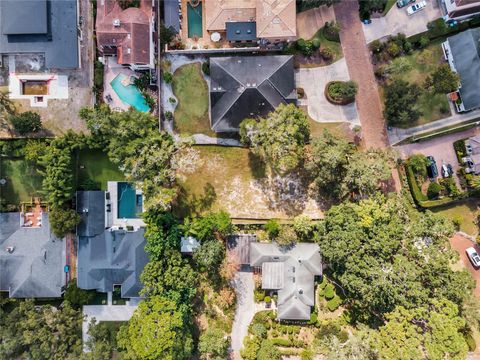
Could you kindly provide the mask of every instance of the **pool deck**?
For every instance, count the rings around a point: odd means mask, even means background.
[[[110,194],[110,200],[107,202],[111,204],[111,211],[106,213],[106,217],[107,221],[106,223],[106,227],[120,226],[121,227],[126,228],[126,226],[133,226],[135,230],[141,227],[145,227],[145,222],[141,218],[123,219],[118,217],[118,181],[108,181],[107,184],[108,191]]]
[[[119,97],[110,84],[113,79],[120,74],[123,74],[127,76],[136,76],[135,72],[118,64],[115,57],[108,57],[105,65],[104,72],[104,89],[103,98],[104,102],[110,106],[114,110],[125,111],[129,109],[130,105],[124,103]],[[107,98],[108,94],[112,100],[108,102]]]

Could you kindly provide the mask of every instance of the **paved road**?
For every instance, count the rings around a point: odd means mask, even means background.
[[[472,276],[476,281],[476,287],[474,290],[474,295],[480,298],[480,270],[475,269],[472,265],[465,251],[469,247],[474,247],[480,254],[480,247],[470,240],[463,236],[458,233],[453,236],[453,237],[450,241],[452,248],[456,250],[459,254],[462,262],[466,269],[470,272]]]
[[[295,76],[296,86],[305,89],[306,99],[299,99],[299,105],[306,105],[310,117],[316,121],[321,122],[347,122],[355,124],[359,124],[358,114],[354,103],[345,106],[335,105],[327,101],[324,92],[326,84],[331,81],[337,80],[346,81],[350,80],[349,72],[345,58],[343,58],[338,61],[330,65],[326,66],[311,68],[303,68],[296,70]]]
[[[359,18],[357,1],[350,1],[344,0],[334,5],[334,9],[337,20],[340,24],[341,28],[340,37],[343,50],[351,78],[357,83],[359,87],[356,101],[358,113],[361,122],[363,138],[367,147],[372,148],[383,148],[388,146],[388,139],[386,134],[385,125],[382,112],[382,107],[377,85],[374,75],[373,68],[363,32],[362,25]]]
[[[237,307],[231,333],[231,347],[235,358],[238,358],[239,352],[243,345],[243,341],[248,332],[248,327],[252,320],[255,312],[254,293],[254,289],[253,272],[242,272],[237,273],[234,280],[234,286],[237,296]]]
[[[411,36],[422,32],[427,31],[427,24],[431,21],[439,18],[443,16],[436,0],[427,0],[427,5],[425,9],[411,16],[407,15],[406,7],[399,9],[394,5],[385,17],[377,18],[372,18],[372,23],[367,25],[362,25],[367,43],[391,35],[395,35],[399,33],[403,33],[408,36]]]
[[[87,306],[83,306],[83,311],[84,319],[82,325],[82,339],[84,347],[84,351],[88,351],[88,348],[86,348],[86,343],[89,338],[88,332],[88,328],[92,318],[95,318],[97,322],[104,321],[129,321],[137,307],[136,305],[89,305]]]
[[[394,145],[412,136],[420,135],[420,134],[437,130],[440,130],[445,127],[456,125],[460,125],[464,122],[470,121],[480,117],[480,109],[475,110],[464,114],[455,113],[449,117],[422,125],[417,126],[406,129],[396,128],[392,128],[388,130],[388,136],[391,144]]]

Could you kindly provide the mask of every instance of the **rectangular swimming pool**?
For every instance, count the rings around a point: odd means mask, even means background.
[[[110,83],[115,92],[121,100],[124,103],[133,107],[137,110],[141,112],[149,112],[150,108],[146,102],[144,97],[140,91],[132,84],[124,85],[122,82],[127,79],[127,76],[123,74],[118,74]]]
[[[192,38],[196,36],[200,38],[203,36],[202,25],[202,5],[201,1],[195,8],[188,1],[187,10],[188,33],[188,38]]]
[[[139,218],[142,211],[142,204],[143,200],[142,195],[136,194],[136,190],[133,184],[125,182],[118,182],[117,186],[118,186],[117,192],[118,196],[118,218],[120,219],[124,218],[128,219]]]

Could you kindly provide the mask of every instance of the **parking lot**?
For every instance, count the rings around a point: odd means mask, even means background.
[[[476,287],[474,291],[475,296],[480,297],[480,271],[474,268],[466,253],[466,249],[473,246],[480,255],[480,247],[475,244],[469,239],[457,233],[452,237],[450,241],[452,248],[458,252],[460,256],[460,260],[464,268],[468,270],[476,281]]]
[[[434,139],[395,147],[401,153],[402,157],[406,159],[413,154],[422,154],[426,156],[432,156],[435,158],[439,172],[439,177],[442,174],[440,174],[442,163],[451,164],[455,173],[459,170],[460,166],[457,159],[455,151],[453,147],[453,142],[476,135],[480,133],[480,128],[474,128],[465,131],[441,137],[435,138]],[[457,177],[455,176],[457,182],[457,186],[459,186]]]
[[[425,8],[417,13],[412,15],[407,15],[407,6],[399,9],[395,4],[385,16],[380,18],[372,18],[372,23],[367,25],[363,25],[364,32],[367,44],[371,42],[389,35],[395,35],[399,33],[403,33],[408,36],[411,36],[426,31],[429,22],[439,18],[442,16],[438,3],[434,0],[426,0],[427,4]]]

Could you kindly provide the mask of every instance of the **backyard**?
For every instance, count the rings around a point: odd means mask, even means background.
[[[30,201],[33,196],[39,196],[41,189],[43,176],[38,173],[36,168],[29,162],[21,158],[10,159],[8,158],[0,158],[0,178],[6,179],[6,185],[0,185],[0,198],[5,199],[6,204],[12,204],[17,205],[21,203]]]
[[[111,162],[106,154],[100,150],[80,150],[77,156],[77,163],[76,167],[77,171],[77,188],[82,187],[89,183],[95,183],[100,190],[107,190],[107,181],[121,181],[125,179],[123,173],[118,168],[118,167]]]
[[[406,59],[410,69],[395,75],[395,78],[406,81],[412,84],[416,84],[422,88],[426,78],[436,70],[440,64],[444,63],[443,53],[440,42],[438,41],[432,43],[424,49],[415,51],[410,55],[402,57]],[[451,114],[449,103],[446,94],[434,94],[427,91],[423,91],[418,100],[416,106],[422,115],[416,122],[407,124],[411,127],[424,124],[450,116]],[[383,99],[383,87],[379,90]]]
[[[445,217],[453,221],[459,220],[460,222],[459,230],[468,234],[472,236],[478,236],[478,227],[475,223],[477,210],[480,204],[479,200],[475,199],[467,199],[467,200],[457,203],[453,205],[432,209],[432,211]]]
[[[174,212],[181,216],[203,213],[207,211],[223,209],[230,213],[233,218],[258,219],[267,219],[271,218],[286,219],[302,213],[313,218],[323,218],[322,205],[318,203],[318,199],[314,199],[302,174],[291,174],[285,177],[271,176],[260,159],[250,153],[248,149],[216,146],[195,146],[194,149],[199,152],[195,170],[184,173],[179,173],[179,197],[174,208]]]
[[[188,135],[199,133],[214,135],[210,128],[209,111],[209,96],[207,83],[203,77],[200,63],[194,63],[181,66],[176,70],[173,76],[173,81],[172,86],[173,92],[177,99],[178,104],[174,112],[174,123],[175,129],[178,133]]]

